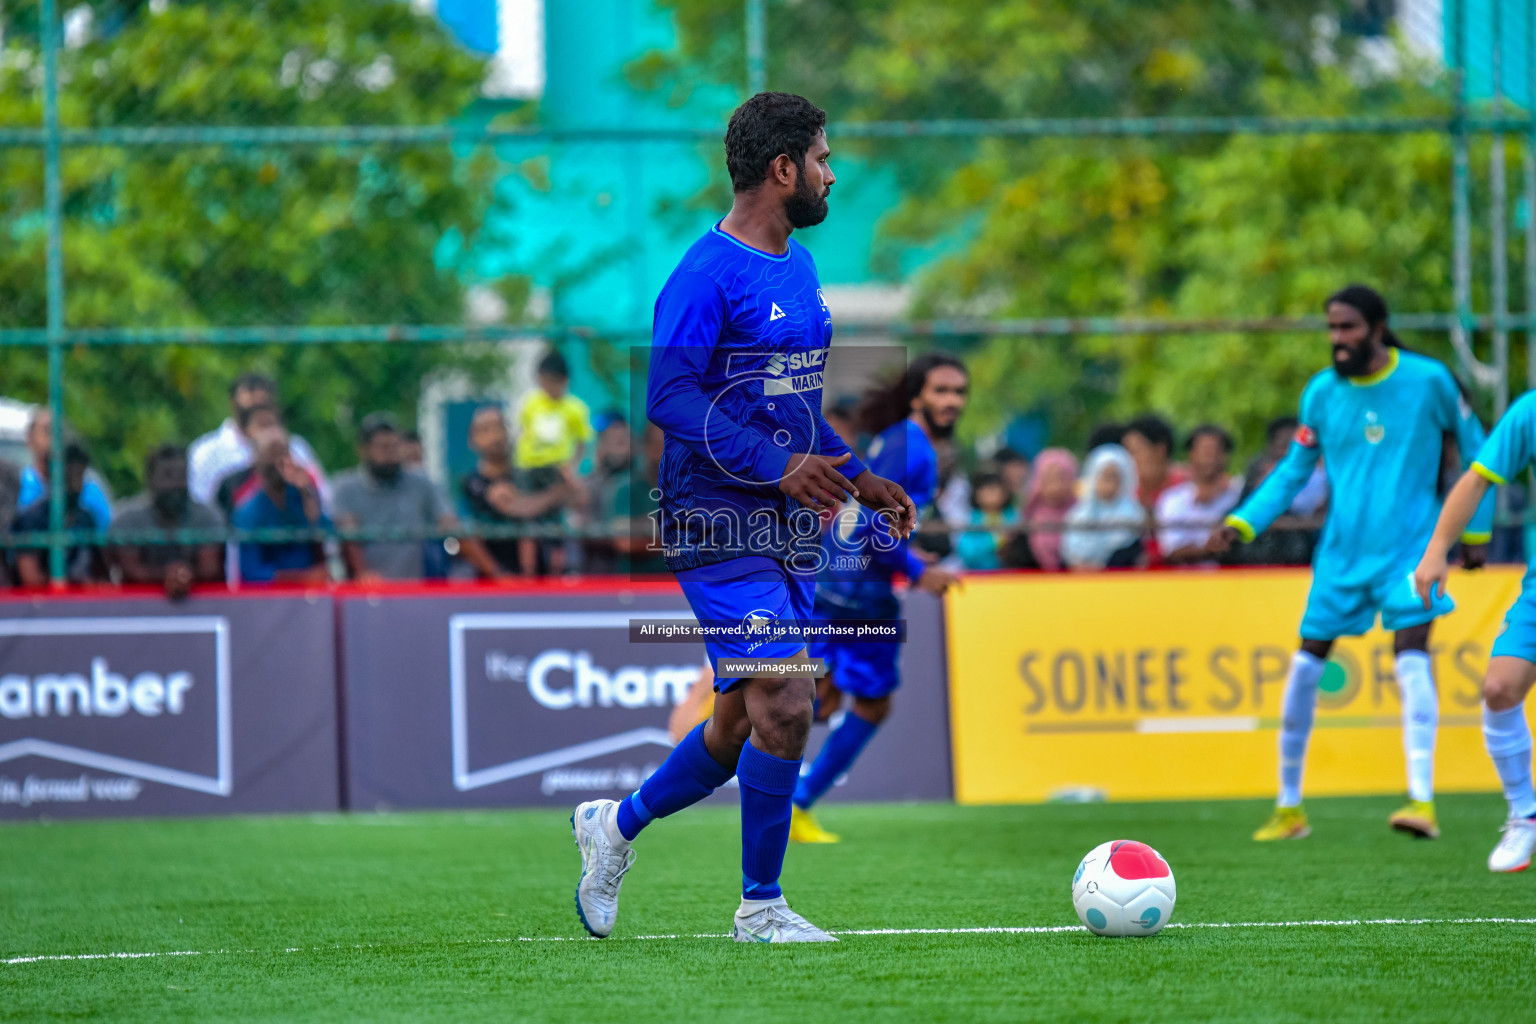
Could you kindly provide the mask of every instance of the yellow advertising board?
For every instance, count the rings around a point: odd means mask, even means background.
[[[1282,694],[1311,577],[1309,570],[974,576],[946,598],[955,789],[961,804],[1040,801],[1085,790],[1097,790],[1110,800],[1272,796],[1276,789],[1277,743]],[[1380,630],[1337,643],[1320,687],[1318,716],[1304,776],[1309,795],[1404,792],[1406,783],[1391,635]],[[1435,780],[1440,791],[1497,790],[1498,784],[1481,739],[1479,685],[1504,612],[1519,594],[1522,571],[1512,566],[1454,575],[1449,586],[1458,610],[1434,625],[1431,652],[1442,712]]]

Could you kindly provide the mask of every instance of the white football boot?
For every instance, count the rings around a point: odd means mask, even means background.
[[[1511,817],[1503,827],[1503,836],[1488,858],[1489,871],[1503,873],[1524,871],[1530,864],[1533,850],[1536,846],[1536,821],[1522,817]]]
[[[743,900],[734,917],[734,939],[738,942],[777,943],[804,942],[837,942],[837,939],[788,908],[785,898],[781,896],[771,900]]]
[[[571,818],[573,836],[581,854],[582,872],[576,891],[575,900],[581,923],[591,935],[602,939],[610,934],[616,923],[620,885],[636,856],[630,844],[619,832],[615,818],[618,803],[612,800],[603,799],[578,804]]]

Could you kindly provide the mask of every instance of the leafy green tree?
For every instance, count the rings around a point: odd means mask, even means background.
[[[1321,313],[1322,299],[1349,280],[1372,282],[1400,312],[1450,309],[1450,140],[1429,135],[1224,136],[856,143],[862,155],[898,170],[905,198],[881,226],[888,246],[956,239],[952,254],[928,266],[915,282],[914,317],[1012,318],[1049,316],[1256,317]],[[1188,0],[866,0],[801,0],[769,6],[770,84],[812,96],[837,120],[870,119],[1236,115],[1445,115],[1450,102],[1433,69],[1398,53],[1399,69],[1385,72],[1361,58],[1355,38],[1326,30],[1350,5],[1329,0],[1252,0],[1243,4]],[[1269,417],[1293,411],[1302,385],[1328,358],[1317,335],[1207,335],[1146,337],[976,338],[967,346],[976,384],[968,431],[991,432],[1022,411],[1046,415],[1055,440],[1078,446],[1095,420],[1157,409],[1185,428],[1205,419],[1224,423],[1251,449]],[[740,5],[726,0],[670,0],[680,22],[683,55],[675,70],[739,81],[742,67]],[[1443,337],[1413,337],[1410,342],[1444,358],[1450,354]]]
[[[463,314],[463,281],[443,252],[445,236],[472,240],[491,200],[497,165],[487,152],[452,151],[447,145],[258,147],[238,145],[67,148],[64,162],[66,325],[70,327],[199,327],[459,322]],[[97,39],[60,54],[61,116],[65,128],[182,125],[332,126],[445,123],[464,114],[477,97],[484,63],[458,47],[434,20],[395,0],[264,0],[156,5],[120,1],[95,4]],[[167,439],[189,440],[218,422],[226,409],[225,386],[240,370],[258,366],[279,378],[290,427],[308,436],[332,466],[352,462],[352,425],[363,413],[382,407],[413,419],[421,379],[446,368],[488,373],[501,361],[489,350],[419,344],[328,344],[301,346],[112,346],[71,351],[66,368],[66,413],[118,488],[133,487],[144,450]],[[0,327],[43,326],[45,319],[41,151],[0,150],[0,313]],[[41,80],[35,9],[5,5],[11,19],[0,58],[0,126],[40,126]],[[0,379],[8,396],[40,401],[47,391],[41,350],[0,348]]]

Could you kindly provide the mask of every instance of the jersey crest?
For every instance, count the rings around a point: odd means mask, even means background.
[[[1367,441],[1373,445],[1379,444],[1385,436],[1385,428],[1379,421],[1378,414],[1369,410],[1366,414],[1366,425],[1364,429],[1364,435]]]
[[[787,315],[775,302],[771,304],[770,322],[783,318]]]

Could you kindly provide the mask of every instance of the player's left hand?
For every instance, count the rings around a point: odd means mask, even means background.
[[[1461,560],[1463,568],[1469,570],[1475,570],[1483,568],[1487,564],[1489,544],[1463,544],[1461,550]]]
[[[884,517],[889,531],[893,536],[907,537],[917,524],[917,511],[915,505],[902,487],[892,481],[878,476],[867,469],[852,481],[857,493],[858,502],[873,511],[886,513]]]
[[[1432,607],[1433,596],[1444,594],[1449,571],[1444,551],[1436,551],[1432,548],[1424,554],[1413,574],[1413,585],[1426,610]]]

